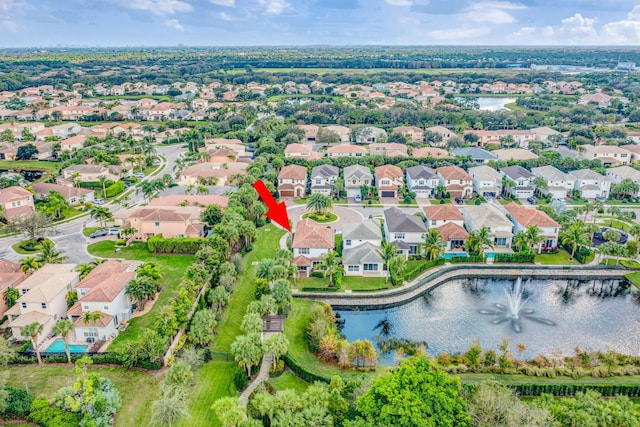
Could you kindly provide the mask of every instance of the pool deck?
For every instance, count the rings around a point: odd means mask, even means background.
[[[496,265],[452,263],[447,263],[442,266],[429,270],[414,280],[394,289],[370,292],[302,292],[294,290],[293,297],[315,300],[328,304],[337,309],[349,309],[360,308],[373,309],[397,306],[418,298],[429,290],[437,287],[451,280],[463,278],[553,278],[576,279],[625,279],[624,275],[630,271],[623,268],[604,268],[600,266],[545,266],[534,264],[506,264]]]

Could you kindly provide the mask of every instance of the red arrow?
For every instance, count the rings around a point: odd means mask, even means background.
[[[268,211],[265,215],[273,221],[281,226],[290,232],[291,230],[285,202],[277,203],[265,185],[260,179],[254,183],[253,186],[267,207]]]

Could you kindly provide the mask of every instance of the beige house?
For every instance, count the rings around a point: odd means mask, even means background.
[[[500,149],[492,151],[493,154],[498,157],[499,160],[506,160],[504,161],[514,160],[518,161],[527,160],[537,159],[540,157],[532,152],[526,149],[520,148],[509,148],[505,149]]]
[[[378,191],[378,196],[381,198],[394,198],[398,196],[398,188],[404,184],[404,174],[399,167],[392,165],[383,165],[375,168],[376,183]]]
[[[79,281],[79,272],[75,271],[77,264],[46,264],[15,287],[21,295],[14,306],[6,312],[13,337],[19,340],[27,340],[31,337],[26,337],[21,334],[22,328],[36,321],[45,327],[39,337],[40,341],[44,340],[51,331],[53,325],[67,312],[66,297],[67,292],[73,290]]]
[[[235,185],[235,179],[247,175],[246,169],[249,164],[241,162],[222,163],[224,164],[207,162],[194,165],[182,171],[178,180],[178,184],[184,186],[200,184],[223,186],[228,186]]]
[[[20,264],[5,260],[0,260],[0,294],[4,295],[4,293],[9,286],[14,288],[27,277],[27,274],[22,272]],[[0,317],[4,316],[8,308],[8,305],[3,297],[0,301]]]
[[[322,158],[323,157],[322,153],[313,151],[313,146],[306,144],[290,144],[284,149],[285,157],[298,158],[313,160]]]
[[[521,231],[526,230],[528,226],[537,226],[540,231],[540,235],[543,239],[535,250],[538,252],[543,249],[550,249],[558,247],[558,237],[560,229],[560,225],[547,214],[544,212],[532,207],[525,207],[512,202],[508,204],[504,207],[514,225],[514,233]]]
[[[441,148],[431,147],[425,147],[421,148],[417,148],[413,149],[411,153],[411,157],[416,158],[430,158],[437,159],[446,158],[450,158],[451,156],[449,152]]]
[[[77,179],[81,182],[98,182],[102,176],[111,181],[117,181],[127,176],[131,176],[131,171],[130,166],[111,166],[107,167],[100,165],[88,165],[73,165],[66,168],[61,171],[61,175],[62,179],[68,182],[73,182],[75,174],[77,173]],[[65,183],[58,182],[63,185]]]
[[[61,151],[68,151],[66,152],[72,151],[75,149],[79,149],[83,147],[86,140],[86,135],[76,135],[69,138],[65,139],[60,142]]]
[[[361,165],[352,165],[344,168],[344,179],[345,189],[347,193],[347,197],[352,198],[361,195],[361,186],[371,186],[374,182],[373,176],[369,168]]]
[[[300,129],[304,131],[304,136],[302,140],[305,142],[310,143],[315,143],[319,129],[319,126],[315,125],[298,125],[297,127]]]
[[[133,228],[137,231],[133,235],[133,239],[137,241],[146,241],[153,236],[161,234],[166,238],[178,238],[187,237],[192,238],[205,237],[205,224],[201,223],[200,216],[201,208],[193,206],[163,207],[150,206],[136,209],[132,211],[120,212],[115,216],[116,223],[122,222],[121,229],[129,228]],[[128,217],[128,220],[122,221],[124,216]]]
[[[493,237],[494,248],[510,248],[513,236],[513,224],[500,209],[490,203],[486,203],[481,205],[466,205],[463,210],[464,221],[467,231],[476,231],[486,227]]]
[[[597,146],[589,145],[581,145],[580,149],[584,151],[580,155],[583,159],[590,160],[599,159],[603,165],[618,166],[628,165],[631,160],[631,153],[623,148],[618,146],[602,145]]]
[[[332,146],[327,149],[326,154],[327,157],[363,157],[367,152],[364,147],[355,145],[344,144],[342,145]]]
[[[463,169],[457,166],[444,166],[437,169],[436,172],[440,181],[440,185],[443,185],[450,194],[450,197],[467,199],[471,198],[473,193],[473,182],[471,176]]]
[[[440,140],[437,142],[432,142],[432,146],[433,145],[437,147],[442,147],[446,146],[446,141],[457,134],[445,127],[441,126],[433,126],[425,129],[425,132],[438,135]]]
[[[62,195],[68,204],[72,205],[86,201],[91,203],[94,199],[94,191],[87,189],[73,187],[65,185],[52,184],[52,183],[37,182],[31,185],[31,187],[38,199],[44,199],[49,196],[52,191],[56,192]]]
[[[24,188],[17,186],[13,186],[0,190],[0,211],[5,219],[10,219],[22,215],[34,212],[34,199],[32,194]]]
[[[306,195],[307,179],[307,168],[297,165],[289,165],[282,168],[278,176],[278,189],[279,197],[294,197],[301,198]]]
[[[422,143],[424,140],[424,132],[421,128],[414,126],[400,126],[393,129],[393,132],[399,134],[403,135],[407,140],[407,142],[416,143]]]
[[[341,143],[347,143],[347,145],[350,141],[351,135],[351,131],[348,127],[336,125],[330,125],[323,128],[338,135]]]
[[[381,155],[389,157],[408,157],[407,147],[406,145],[397,143],[374,143],[369,145],[369,155]]]

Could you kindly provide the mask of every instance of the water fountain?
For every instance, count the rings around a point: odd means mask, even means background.
[[[556,324],[553,321],[535,316],[533,316],[535,310],[529,309],[523,309],[528,300],[524,295],[524,289],[521,277],[518,278],[515,283],[510,289],[505,288],[504,291],[508,304],[508,306],[498,303],[493,303],[497,310],[480,309],[478,313],[495,316],[497,317],[490,322],[493,324],[500,324],[509,321],[514,331],[518,333],[522,332],[521,319],[523,318],[543,324],[552,326]]]

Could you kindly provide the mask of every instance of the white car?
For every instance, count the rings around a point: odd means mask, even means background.
[[[138,178],[144,178],[145,176],[146,175],[142,172],[137,172],[139,173],[135,173],[134,172],[133,177]]]

